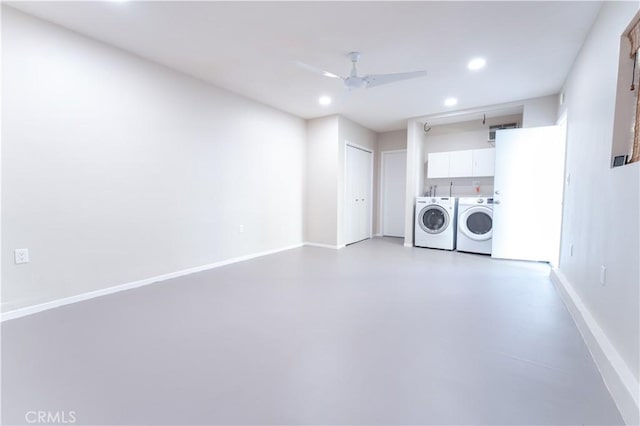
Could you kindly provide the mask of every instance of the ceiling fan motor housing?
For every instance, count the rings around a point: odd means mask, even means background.
[[[350,76],[351,77],[347,77],[344,81],[345,86],[349,89],[363,88],[367,86],[367,80],[363,78]]]

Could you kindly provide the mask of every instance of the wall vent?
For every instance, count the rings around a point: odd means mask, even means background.
[[[519,127],[518,123],[507,123],[505,124],[493,125],[489,127],[489,142],[495,142],[496,135],[496,131],[498,130],[509,129],[519,128]]]

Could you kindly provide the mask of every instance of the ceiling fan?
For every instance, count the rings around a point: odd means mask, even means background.
[[[352,63],[352,69],[348,77],[342,77],[334,73],[320,69],[298,61],[298,65],[309,70],[323,75],[327,77],[339,79],[343,80],[345,87],[349,90],[361,88],[369,88],[400,81],[410,79],[426,76],[427,72],[425,70],[401,73],[383,74],[370,74],[362,76],[357,75],[356,65],[360,57],[360,52],[352,52],[347,55]]]

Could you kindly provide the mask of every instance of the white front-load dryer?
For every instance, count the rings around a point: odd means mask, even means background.
[[[456,246],[456,209],[457,205],[455,197],[417,197],[416,202],[414,234],[414,245],[418,247],[436,248],[447,250],[454,250]]]
[[[493,199],[485,197],[460,197],[458,205],[457,242],[457,250],[467,252],[485,254],[491,254],[492,248],[493,208]]]

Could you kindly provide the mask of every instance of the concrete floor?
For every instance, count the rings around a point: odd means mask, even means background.
[[[73,412],[77,424],[551,424],[624,424],[573,322],[550,281],[546,264],[497,261],[485,256],[416,248],[404,248],[400,239],[377,238],[336,251],[308,246],[40,313],[2,323],[2,423],[23,425],[28,411]]]

